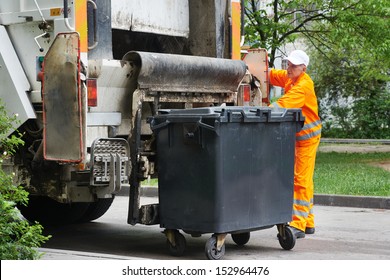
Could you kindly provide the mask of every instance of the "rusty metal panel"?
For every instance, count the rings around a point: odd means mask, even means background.
[[[80,82],[79,71],[79,37],[78,33],[58,34],[53,44],[46,55],[44,61],[43,103],[44,133],[44,157],[48,160],[54,160],[68,162],[77,162],[81,161],[83,157],[81,103],[81,94],[79,86]]]
[[[112,22],[112,28],[126,30],[174,36],[188,37],[189,33],[189,11],[188,0],[129,0],[125,1],[121,0],[112,0],[111,12]]]
[[[268,70],[268,57],[267,50],[263,49],[249,49],[247,54],[243,57],[243,61],[247,64],[249,72],[253,75],[259,80],[260,84],[260,89],[262,93],[262,97],[263,101],[269,101],[269,93]],[[255,104],[261,104],[261,100]]]

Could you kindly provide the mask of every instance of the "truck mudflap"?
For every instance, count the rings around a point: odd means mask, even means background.
[[[43,96],[44,150],[44,158],[47,160],[53,160],[65,162],[78,162],[82,161],[84,156],[83,143],[82,108],[80,82],[80,54],[79,50],[80,42],[78,33],[59,33],[45,56],[43,68],[44,72],[42,88]]]
[[[227,59],[206,57],[142,52],[131,51],[124,55],[122,60],[130,62],[137,70],[138,77],[137,81],[140,89],[148,89],[149,91],[180,92],[213,93],[223,93],[236,92],[238,87],[246,72],[246,65],[243,61]]]

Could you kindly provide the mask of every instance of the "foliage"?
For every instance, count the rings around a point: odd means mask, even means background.
[[[354,126],[353,133],[353,138],[369,138],[386,139],[390,139],[390,93],[388,92],[382,93],[378,93],[358,100],[354,102],[353,110],[352,115],[354,120],[353,121]]]
[[[268,49],[270,53],[270,64],[272,68],[277,53],[284,55],[282,46],[298,40],[303,41],[308,48],[311,60],[308,71],[315,83],[317,96],[321,99],[320,106],[320,111],[324,124],[323,135],[330,137],[369,138],[390,138],[389,119],[390,106],[389,102],[390,96],[389,88],[390,78],[390,7],[387,0],[283,0],[269,0],[266,5],[259,5],[265,1],[247,0],[245,8],[246,20],[246,39],[250,42],[252,47],[262,47]]]
[[[338,49],[336,44],[332,50],[312,50],[312,68],[317,70],[311,74],[315,81],[317,95],[321,100],[321,117],[325,123],[323,136],[328,137],[351,138],[379,138],[390,139],[390,102],[389,79],[388,75],[382,75],[386,72],[390,72],[390,62],[388,59],[390,53],[376,62],[369,59],[363,59],[364,56],[372,57],[371,53],[378,53],[374,46],[367,46],[354,52]],[[367,70],[371,68],[375,70]]]
[[[12,127],[12,123],[16,121],[16,116],[8,117],[1,102],[0,103],[0,192],[0,259],[38,259],[40,255],[36,248],[50,238],[42,235],[42,226],[37,223],[30,225],[27,221],[23,219],[19,211],[15,206],[19,204],[27,205],[28,201],[28,193],[20,186],[14,186],[13,181],[14,174],[7,173],[3,168],[11,155],[19,145],[23,145],[23,141],[17,136],[7,137],[7,133]]]
[[[323,121],[323,137],[336,138],[373,139],[390,139],[390,93],[385,91],[386,92],[375,92],[364,97],[352,99],[351,98],[347,99],[340,98],[332,100],[324,98],[322,99],[320,115]]]
[[[267,1],[251,0],[245,0],[245,31],[246,41],[253,47],[261,47],[270,51],[270,66],[273,67],[277,49],[283,53],[282,47],[288,43],[294,42],[299,38],[308,38],[308,43],[320,50],[327,49],[333,49],[333,43],[341,47],[339,48],[355,51],[362,46],[363,41],[376,46],[376,52],[371,54],[370,62],[389,54],[390,46],[388,31],[388,24],[389,8],[387,0],[290,0],[271,0]],[[335,35],[328,38],[329,32]]]

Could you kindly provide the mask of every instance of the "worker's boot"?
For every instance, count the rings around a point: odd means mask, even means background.
[[[315,232],[315,228],[313,227],[306,227],[305,232],[305,234],[314,234]]]
[[[292,232],[296,237],[296,239],[305,238],[305,232],[298,229],[290,226],[290,228]]]

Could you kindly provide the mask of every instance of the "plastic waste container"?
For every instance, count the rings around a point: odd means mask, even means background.
[[[233,107],[216,107],[170,110],[162,110],[149,121],[156,136],[159,192],[159,204],[160,226],[170,231],[167,235],[172,254],[179,255],[183,252],[174,246],[186,246],[180,243],[183,238],[177,230],[181,228],[184,232],[197,236],[204,233],[214,233],[211,244],[206,244],[206,254],[209,259],[221,258],[221,249],[224,245],[209,256],[207,252],[208,245],[210,250],[224,242],[224,236],[229,233],[238,240],[237,244],[247,242],[249,232],[291,222],[292,213],[294,169],[295,135],[301,128],[304,120],[300,109],[288,109],[277,111],[267,107]]]

